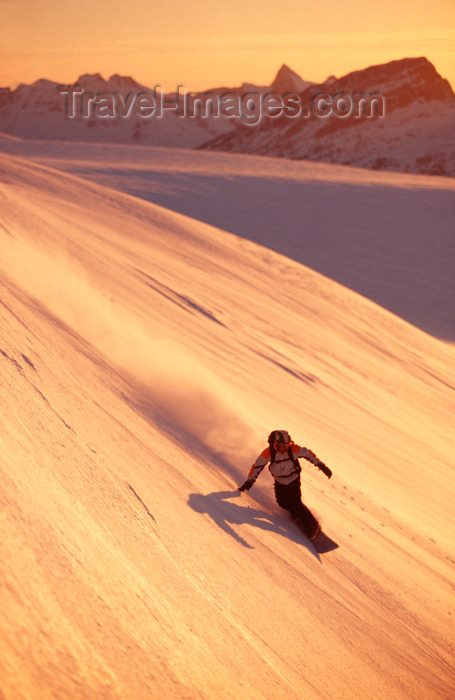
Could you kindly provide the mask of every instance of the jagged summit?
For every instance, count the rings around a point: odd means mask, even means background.
[[[88,80],[104,82],[104,79],[100,73],[95,73],[93,74],[87,73],[79,76],[77,80],[76,79],[75,84],[79,84],[83,82]]]
[[[425,57],[397,59],[388,63],[375,65],[362,70],[354,71],[339,79],[334,80],[329,83],[335,91],[347,92],[362,91],[370,92],[377,91],[387,96],[388,109],[406,105],[416,101],[453,100],[455,96],[449,82],[440,76],[431,62]]]
[[[145,89],[145,87],[140,84],[130,76],[122,76],[118,74],[114,74],[109,77],[108,84],[113,87],[135,89]]]
[[[284,63],[279,70],[271,86],[274,92],[280,94],[284,94],[288,92],[301,92],[314,83],[305,81],[295,72]]]
[[[150,89],[140,84],[131,77],[129,76],[122,76],[118,74],[111,75],[106,81],[100,73],[96,73],[92,74],[83,74],[76,80],[74,84],[82,87],[86,90],[100,92],[104,91],[108,92],[141,91],[150,91]]]

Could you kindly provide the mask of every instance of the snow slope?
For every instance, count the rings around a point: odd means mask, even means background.
[[[422,329],[444,340],[455,341],[455,180],[448,178],[374,172],[333,165],[287,161],[282,159],[158,148],[36,142],[4,139],[0,149],[11,154],[31,156],[40,163],[62,169],[164,206],[266,246],[310,267],[369,298]]]
[[[362,297],[296,262],[249,241],[159,206],[16,156],[1,154],[1,439],[1,582],[0,689],[5,700],[28,698],[451,698],[455,689],[452,605],[455,584],[453,434],[455,351]],[[302,466],[305,497],[341,548],[320,560],[272,500],[270,476],[265,472],[250,494],[240,496],[237,489],[270,428],[284,427],[334,469],[331,482],[305,462]],[[370,198],[381,197],[381,188],[371,184]]]

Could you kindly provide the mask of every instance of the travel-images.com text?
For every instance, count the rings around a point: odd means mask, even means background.
[[[284,117],[295,119],[324,118],[332,117],[341,118],[381,118],[385,116],[385,98],[378,93],[336,93],[332,95],[321,92],[306,98],[295,93],[288,93],[281,95],[272,92],[263,94],[251,92],[240,95],[234,92],[228,92],[220,94],[214,92],[202,93],[187,92],[184,87],[178,86],[176,94],[164,95],[160,86],[156,86],[152,92],[131,92],[125,96],[115,92],[87,92],[79,86],[59,86],[58,91],[64,100],[66,116],[71,119],[81,118],[86,119],[93,117],[103,119],[128,118],[134,115],[143,119],[161,119],[171,112],[181,118],[225,118],[238,119],[245,125],[256,125],[265,118],[270,119]]]

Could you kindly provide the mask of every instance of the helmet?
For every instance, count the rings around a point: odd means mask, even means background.
[[[274,445],[275,449],[287,449],[290,445],[292,441],[288,431],[282,430],[277,430],[271,432],[268,440],[270,445]]]

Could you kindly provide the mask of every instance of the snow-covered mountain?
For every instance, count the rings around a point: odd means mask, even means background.
[[[29,139],[102,142],[143,144],[170,147],[192,148],[200,146],[210,139],[233,129],[233,119],[223,115],[212,117],[209,112],[200,119],[192,107],[184,108],[185,97],[177,92],[163,95],[159,86],[148,87],[140,84],[130,77],[115,75],[106,80],[99,74],[84,74],[79,77],[72,86],[62,86],[52,81],[41,79],[30,85],[20,85],[17,89],[0,88],[0,132]],[[77,87],[87,95],[120,95],[125,103],[129,95],[147,95],[156,100],[157,109],[152,117],[138,116],[133,108],[125,119],[116,112],[115,118],[101,112],[85,114],[81,96],[77,93],[73,96],[65,92],[59,92],[60,87]],[[220,96],[225,94],[242,96],[248,93],[260,95],[268,92],[272,89],[295,90],[309,84],[304,82],[288,67],[282,65],[273,83],[273,87],[244,83],[239,87],[215,87],[202,94]],[[164,110],[159,107],[166,106]]]
[[[209,99],[219,100],[224,94],[246,99],[247,94],[258,97],[256,108],[269,92],[282,96],[291,93],[297,97],[305,115],[316,94],[343,95],[378,93],[385,99],[385,112],[382,118],[326,116],[298,117],[288,114],[272,118],[259,114],[252,124],[245,125],[248,104],[239,104],[236,109],[200,112],[193,102],[186,108],[187,96],[177,93],[162,96],[160,90],[140,85],[131,78],[115,75],[106,80],[98,74],[81,76],[75,83],[88,95],[107,96],[118,95],[115,109],[110,103],[95,112],[93,107],[83,117],[82,95],[74,96],[75,114],[68,116],[68,95],[58,92],[59,84],[41,79],[30,85],[0,89],[0,132],[30,139],[122,143],[229,151],[353,165],[365,168],[455,176],[455,97],[449,83],[438,75],[431,63],[425,57],[398,61],[353,72],[339,79],[332,76],[319,85],[304,81],[286,65],[282,65],[270,87],[244,83],[239,87],[218,87],[194,96],[195,101]],[[139,115],[135,109],[140,95],[147,95],[146,105],[155,100],[156,108],[146,107]]]
[[[278,118],[265,118],[254,128],[237,123],[236,129],[205,144],[202,148],[353,165],[365,168],[455,176],[455,96],[449,83],[441,77],[426,58],[399,60],[351,73],[339,79],[331,77],[322,85],[311,85],[301,93],[301,104],[305,106],[305,116],[294,118],[286,114]],[[384,98],[385,111],[382,117],[359,117],[354,109],[351,116],[339,116],[340,112],[319,117],[310,110],[316,95],[356,95],[375,92]]]
[[[0,132],[30,139],[124,143],[143,143],[154,145],[189,148],[197,147],[209,138],[229,130],[232,123],[222,120],[181,118],[173,108],[176,103],[173,95],[163,95],[160,89],[150,88],[139,84],[131,78],[113,75],[106,81],[100,74],[86,75],[79,76],[73,86],[62,86],[49,80],[39,80],[30,85],[21,85],[13,91],[8,88],[0,89]],[[114,96],[117,102],[122,96],[126,115],[122,118],[116,110],[114,118],[101,112],[96,115],[91,107],[90,112],[82,106],[82,95]],[[172,108],[159,112],[165,116],[158,117],[138,116],[134,108],[135,102],[128,108],[128,95],[138,99],[145,94],[148,100],[155,100],[157,116],[161,105],[167,104]],[[82,90],[73,95],[64,90],[59,93],[59,88],[77,87]]]
[[[450,700],[455,689],[453,624],[455,491],[453,422],[455,350],[332,280],[264,246],[150,202],[139,194],[148,190],[147,152],[119,146],[119,171],[108,187],[50,167],[51,145],[47,166],[26,155],[0,154],[0,358],[1,448],[0,687],[3,700],[145,699],[340,700]],[[172,150],[162,165],[161,189],[191,188],[198,169],[208,199],[221,173],[242,172],[252,188],[269,195],[287,179],[288,190],[300,178],[311,191],[314,208],[305,210],[309,232],[327,205],[325,183],[358,185],[343,191],[343,203],[358,230],[384,203],[385,186],[397,219],[407,221],[409,202],[400,191],[417,187],[439,226],[441,192],[455,184],[442,178],[424,178],[294,162],[281,170],[274,159]],[[273,428],[287,428],[334,470],[330,482],[308,463],[302,463],[303,496],[340,547],[321,559],[273,501],[271,477],[265,471],[249,495],[236,490]],[[248,189],[225,190],[225,211],[248,210]],[[99,175],[113,160],[113,147],[95,145]],[[413,223],[415,241],[432,238],[416,213]],[[428,262],[426,283],[439,286],[438,266]],[[387,219],[374,233],[388,247]],[[86,154],[73,145],[73,157],[81,168]],[[149,160],[159,157],[159,149],[150,149]],[[188,178],[172,182],[174,171]]]

